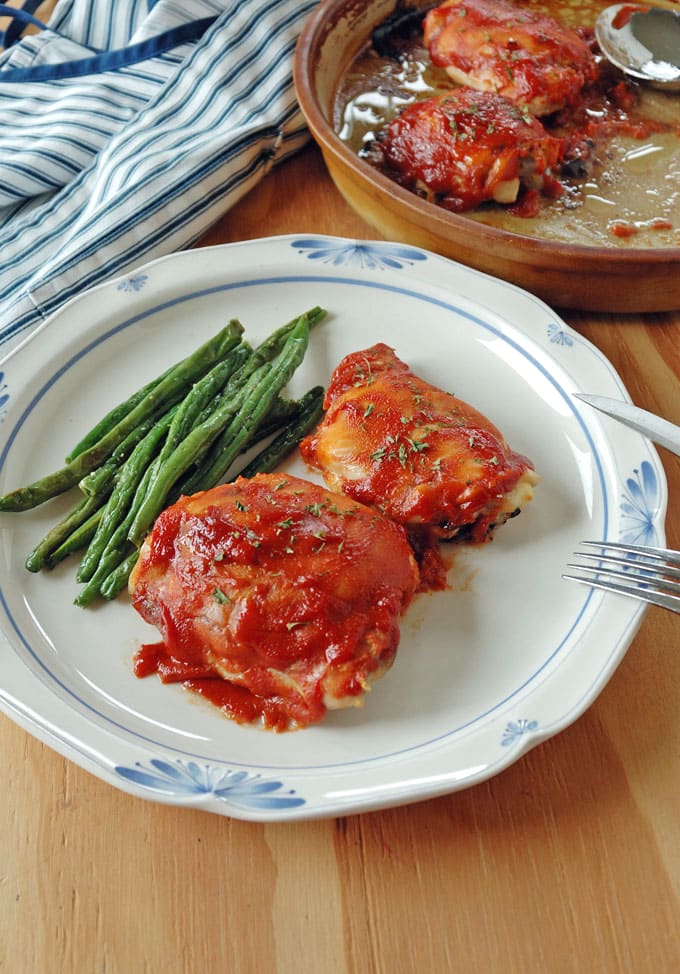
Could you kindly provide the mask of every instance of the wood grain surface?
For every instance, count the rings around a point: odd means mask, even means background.
[[[577,722],[490,781],[453,795],[391,810],[318,822],[262,825],[154,804],[120,793],[59,756],[0,716],[0,971],[15,974],[169,974],[201,972],[236,974],[469,974],[553,974],[672,974],[680,969],[680,617],[650,609],[626,657],[598,699]],[[317,232],[373,239],[376,233],[347,207],[327,177],[317,151],[311,147],[277,169],[213,228],[203,245],[290,232]],[[646,317],[562,312],[564,318],[600,348],[618,370],[636,402],[680,424],[680,312]],[[668,541],[680,548],[680,459],[660,450],[669,481]]]

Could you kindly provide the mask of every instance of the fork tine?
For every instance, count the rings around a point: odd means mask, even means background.
[[[645,570],[642,574],[637,570],[625,571],[620,571],[606,567],[586,566],[575,563],[567,563],[567,568],[606,577],[637,583],[645,588],[660,588],[675,596],[680,598],[680,583],[666,579],[663,574],[656,573]]]
[[[648,546],[637,546],[620,543],[592,542],[586,541],[580,544],[597,550],[574,552],[581,563],[569,563],[566,567],[572,571],[562,577],[602,590],[620,593],[680,613],[680,552]]]
[[[567,573],[561,576],[566,579],[578,582],[594,588],[627,596],[667,609],[676,613],[680,613],[680,597],[657,592],[653,590],[641,588],[635,585],[622,585],[612,581],[604,581],[597,578],[589,578]]]
[[[643,554],[655,558],[663,560],[671,564],[680,566],[680,551],[650,546],[628,544],[617,542],[605,542],[583,541],[579,544],[586,546],[600,549],[601,550],[611,550],[621,552],[628,552],[634,554]]]
[[[642,570],[647,569],[651,572],[657,572],[671,579],[680,579],[680,567],[668,566],[664,558],[653,559],[650,555],[643,553],[643,557],[633,559],[624,555],[613,555],[590,552],[576,551],[576,556],[583,559],[590,559],[595,561],[612,565],[625,566],[628,570],[637,569]],[[577,565],[568,567],[591,567]]]

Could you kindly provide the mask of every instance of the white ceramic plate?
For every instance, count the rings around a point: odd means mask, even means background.
[[[533,503],[483,548],[457,547],[449,591],[416,597],[403,620],[400,650],[391,672],[376,684],[364,709],[336,712],[308,730],[278,735],[236,725],[180,686],[134,678],[131,659],[141,642],[157,638],[123,598],[86,611],[75,607],[74,563],[37,577],[23,569],[24,557],[74,498],[59,498],[32,512],[1,515],[0,703],[7,714],[55,749],[113,785],[144,798],[259,821],[339,815],[414,801],[469,786],[502,770],[534,745],[561,730],[585,711],[616,668],[642,619],[640,603],[592,591],[560,578],[570,554],[581,539],[624,538],[663,544],[666,489],[663,467],[649,442],[573,399],[578,391],[628,398],[618,376],[602,355],[541,302],[516,288],[424,251],[401,245],[289,236],[196,250],[165,258],[86,293],[68,305],[1,364],[0,491],[5,492],[54,469],[95,418],[213,333],[231,316],[239,317],[254,340],[316,303],[329,309],[329,319],[314,332],[310,350],[290,389],[297,394],[328,377],[343,355],[382,339],[421,375],[472,402],[500,426],[514,449],[531,456],[542,478]],[[309,475],[297,458],[286,465],[291,472]]]

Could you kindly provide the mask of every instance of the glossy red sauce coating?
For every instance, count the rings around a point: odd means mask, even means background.
[[[372,510],[301,479],[285,475],[259,475],[180,500],[158,517],[129,582],[133,605],[146,621],[159,628],[163,642],[143,646],[136,658],[135,671],[140,677],[155,672],[164,682],[181,682],[220,706],[231,718],[248,723],[256,717],[267,727],[277,730],[318,722],[329,707],[350,705],[363,696],[371,679],[380,675],[392,663],[399,641],[399,618],[419,584],[419,573],[403,528]]]
[[[497,428],[473,406],[417,377],[389,346],[381,343],[346,356],[334,371],[325,399],[326,415],[316,431],[299,444],[303,459],[320,470],[329,486],[362,503],[374,506],[412,531],[422,529],[427,536],[450,537],[464,527],[466,539],[478,542],[489,540],[492,528],[502,520],[506,496],[534,472],[530,461],[510,448]]]
[[[218,708],[228,717],[238,723],[245,724],[259,723],[265,729],[279,732],[289,729],[291,719],[289,709],[274,698],[259,697],[249,689],[225,680],[204,664],[196,669],[197,675],[191,675],[194,669],[183,660],[174,659],[165,643],[161,641],[142,645],[135,658],[134,672],[137,677],[142,678],[156,674],[165,683],[180,683]]]
[[[500,96],[463,87],[445,94],[418,101],[404,109],[393,121],[380,145],[387,166],[394,178],[410,188],[426,187],[440,206],[457,212],[471,209],[484,202],[510,194],[510,198],[498,200],[506,203],[516,198],[525,164],[533,181],[559,162],[562,142],[547,133],[539,121]]]
[[[536,115],[548,114],[575,100],[584,86],[596,79],[597,67],[592,52],[582,36],[551,17],[502,0],[449,0],[426,14],[424,22],[424,38],[433,64],[447,69],[458,82],[500,94],[519,105],[526,106]]]

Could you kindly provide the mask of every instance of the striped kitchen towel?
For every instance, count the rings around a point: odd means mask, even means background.
[[[196,241],[224,212],[254,186],[271,167],[302,147],[309,136],[295,97],[292,73],[294,48],[303,23],[319,0],[59,0],[46,26],[32,18],[39,0],[26,0],[20,13],[0,4],[0,17],[12,17],[0,43],[0,203],[0,356],[8,351],[37,324],[82,290],[154,258],[186,248]],[[21,35],[31,21],[39,30]]]

